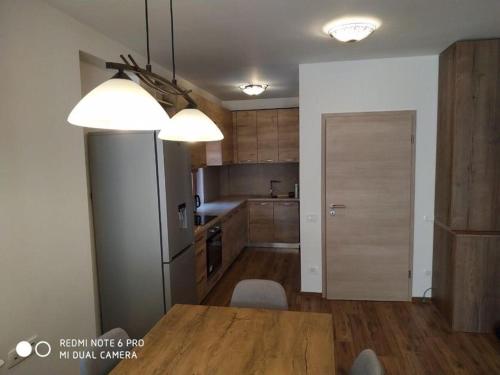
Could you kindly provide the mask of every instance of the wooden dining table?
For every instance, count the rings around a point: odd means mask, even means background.
[[[144,338],[144,346],[133,349],[137,355],[137,359],[123,359],[110,374],[114,375],[183,374],[197,375],[219,374],[230,375],[259,374],[280,375],[301,374],[324,375],[335,374],[332,319],[330,314],[241,308],[190,305],[175,305],[151,330]]]

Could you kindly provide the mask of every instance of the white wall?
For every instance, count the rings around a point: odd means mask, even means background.
[[[145,61],[136,53],[92,30],[41,1],[33,0],[1,0],[0,5],[0,69],[2,76],[0,95],[0,358],[6,361],[7,353],[19,341],[35,334],[53,344],[53,354],[45,359],[31,357],[13,369],[0,368],[0,375],[37,374],[78,374],[78,362],[57,359],[58,338],[81,338],[96,336],[97,324],[92,268],[91,238],[88,205],[83,129],[66,124],[67,115],[81,97],[79,54],[80,49],[104,60],[119,61],[119,53],[132,53],[142,65]],[[167,73],[154,64],[154,69],[162,74]]]
[[[417,110],[416,141],[416,163],[413,276],[413,296],[421,296],[425,289],[431,286],[431,276],[425,272],[432,270],[432,255],[435,165],[435,152],[437,117],[437,94],[438,56],[415,57],[339,62],[300,65],[300,156],[301,220],[301,263],[302,291],[320,292],[322,288],[321,215],[321,114],[328,113],[402,110]]]
[[[223,101],[222,105],[229,110],[243,110],[266,109],[284,108],[299,107],[299,97],[291,97],[289,98],[278,98],[256,99],[239,100]]]

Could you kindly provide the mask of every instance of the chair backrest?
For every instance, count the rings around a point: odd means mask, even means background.
[[[98,339],[115,339],[115,347],[104,346],[102,347],[95,347],[89,350],[93,352],[96,359],[84,359],[80,360],[80,375],[104,375],[109,373],[118,363],[121,360],[117,358],[101,359],[101,353],[113,353],[121,351],[129,351],[131,348],[127,341],[129,337],[126,331],[120,328],[115,328],[101,335]],[[120,339],[122,346],[117,348],[116,344]]]
[[[355,360],[348,375],[384,375],[384,370],[376,354],[373,350],[369,349],[364,349],[358,356]]]
[[[279,283],[270,280],[252,279],[240,281],[233,290],[230,306],[235,307],[261,308],[270,309],[287,310],[288,306],[286,294],[284,289]]]

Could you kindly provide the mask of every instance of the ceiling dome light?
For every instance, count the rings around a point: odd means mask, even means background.
[[[357,42],[362,40],[371,35],[374,31],[380,27],[380,22],[370,19],[361,19],[343,19],[332,22],[324,26],[323,31],[332,37],[342,42]]]
[[[252,96],[256,96],[261,94],[267,89],[268,85],[266,84],[245,84],[240,86],[240,89],[246,94]]]
[[[163,127],[158,136],[162,140],[193,142],[205,142],[222,140],[224,137],[222,133],[215,123],[207,116],[199,110],[194,108],[188,108],[182,110],[173,116],[167,124]]]
[[[96,87],[80,100],[68,116],[68,122],[74,125],[91,128],[118,130],[159,130],[170,122],[170,118],[155,98],[151,95],[138,84],[133,81],[123,72],[119,72],[115,76]]]

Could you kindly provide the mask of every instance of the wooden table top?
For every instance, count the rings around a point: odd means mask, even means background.
[[[290,374],[335,374],[332,324],[331,315],[327,314],[270,310],[190,305],[175,305],[153,328],[144,338],[144,347],[135,349],[138,358],[122,360],[111,373],[112,375],[125,374],[141,375],[154,374],[196,374],[200,375],[211,374],[267,374],[271,375]]]

